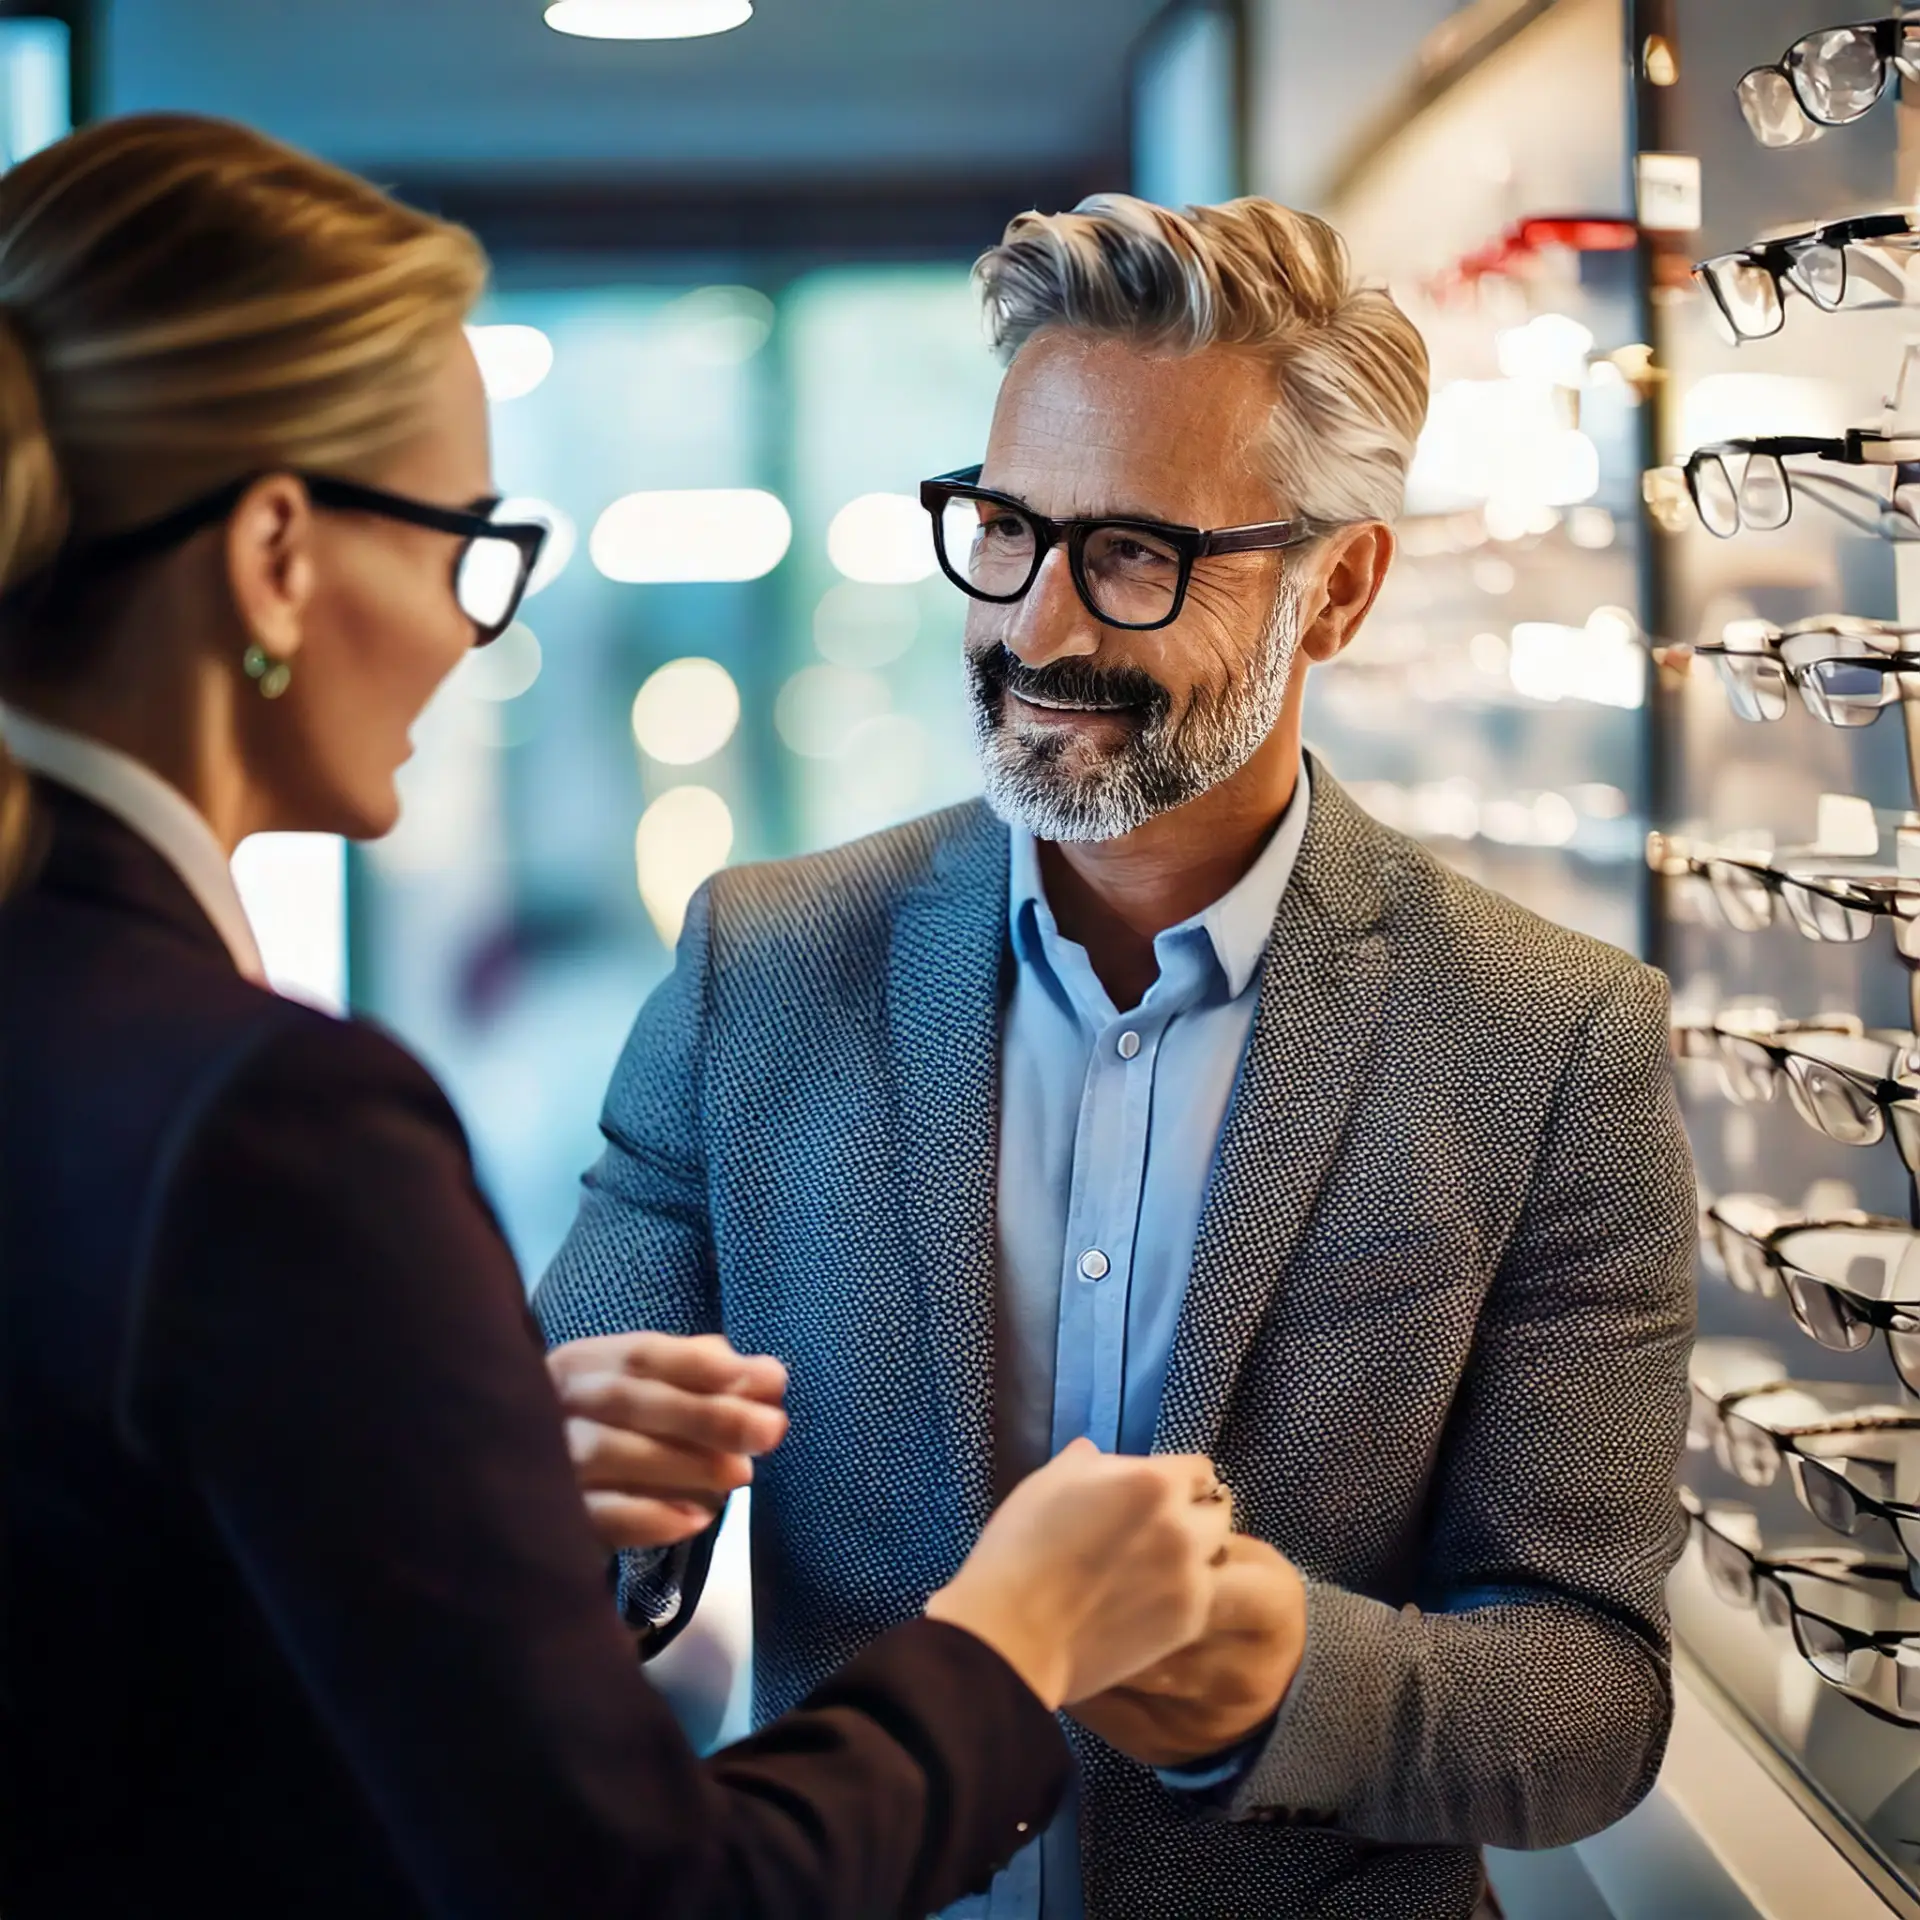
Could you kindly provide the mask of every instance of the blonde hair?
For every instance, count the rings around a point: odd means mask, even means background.
[[[254,472],[297,467],[363,478],[414,430],[424,389],[485,282],[485,256],[466,231],[399,204],[366,182],[237,124],[187,115],[140,115],[102,122],[56,143],[0,177],[0,597],[49,567],[55,558]],[[82,671],[98,595],[34,610],[29,595],[0,610],[0,690]],[[0,757],[0,893],[24,857],[27,782]]]
[[[1185,355],[1213,346],[1248,349],[1267,358],[1276,392],[1266,459],[1268,475],[1294,512],[1330,521],[1393,520],[1402,506],[1407,472],[1428,405],[1429,363],[1421,334],[1385,291],[1356,281],[1344,241],[1326,222],[1257,197],[1175,211],[1125,195],[1101,194],[1060,215],[1019,214],[974,268],[992,339],[1008,360],[1042,329],[1061,328],[1134,342],[1148,351]]]

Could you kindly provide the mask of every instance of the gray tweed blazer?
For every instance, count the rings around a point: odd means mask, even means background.
[[[1581,1838],[1629,1810],[1656,1774],[1671,1713],[1664,1580],[1683,1538],[1673,1486],[1684,1431],[1694,1194],[1667,1061],[1665,981],[1623,953],[1541,921],[1371,821],[1317,765],[1308,833],[1265,957],[1256,1020],[1208,1193],[1155,1445],[1210,1454],[1234,1493],[1239,1524],[1288,1553],[1309,1579],[1308,1649],[1267,1748],[1229,1807],[1187,1801],[1077,1727],[1089,1915],[1206,1920],[1231,1915],[1465,1917],[1477,1901],[1480,1844],[1537,1848]],[[535,1302],[550,1340],[638,1327],[725,1333],[790,1364],[792,1435],[760,1468],[753,1506],[757,1714],[776,1716],[950,1577],[991,1508],[997,1030],[1008,968],[1006,831],[975,803],[819,856],[721,873],[692,905],[673,974],[644,1007],[613,1080],[578,1220]],[[620,1599],[636,1627],[696,1603],[701,1555],[630,1557]]]

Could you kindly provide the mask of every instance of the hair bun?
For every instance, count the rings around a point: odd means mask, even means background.
[[[71,506],[45,416],[37,355],[17,310],[0,302],[0,594],[46,564],[58,549],[67,527]]]

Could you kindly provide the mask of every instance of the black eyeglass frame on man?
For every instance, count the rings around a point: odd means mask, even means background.
[[[490,496],[464,509],[449,508],[336,476],[289,469],[315,506],[324,510],[365,514],[460,538],[452,569],[455,600],[474,627],[476,647],[488,645],[512,624],[551,531],[544,523],[495,521],[501,500]],[[228,517],[248,490],[272,470],[264,470],[229,481],[147,522],[67,549],[7,594],[6,601],[21,606],[43,603],[67,587],[100,573],[130,566],[176,546]],[[478,555],[497,545],[511,546],[515,554],[512,584],[480,601],[469,571]]]
[[[1017,603],[1030,591],[1051,549],[1064,542],[1075,591],[1087,612],[1104,625],[1128,631],[1157,631],[1173,624],[1182,611],[1196,560],[1211,556],[1245,552],[1286,550],[1304,545],[1343,524],[1304,517],[1209,530],[1126,515],[1115,515],[1057,520],[1041,514],[1017,498],[977,485],[984,467],[978,464],[921,482],[920,501],[932,520],[937,561],[948,580],[974,599],[997,606]],[[1119,620],[1103,609],[1087,576],[1086,551],[1089,540],[1100,531],[1138,534],[1161,542],[1178,558],[1178,574],[1168,611],[1155,619],[1140,621]],[[1016,590],[990,593],[968,577],[948,553],[944,520],[946,508],[956,501],[970,501],[999,508],[1022,518],[1034,532],[1033,551],[1026,577]]]

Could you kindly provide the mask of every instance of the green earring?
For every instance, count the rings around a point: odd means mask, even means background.
[[[257,643],[249,646],[243,658],[244,671],[256,684],[263,698],[277,701],[287,690],[292,680],[292,669],[286,663],[274,661]]]

